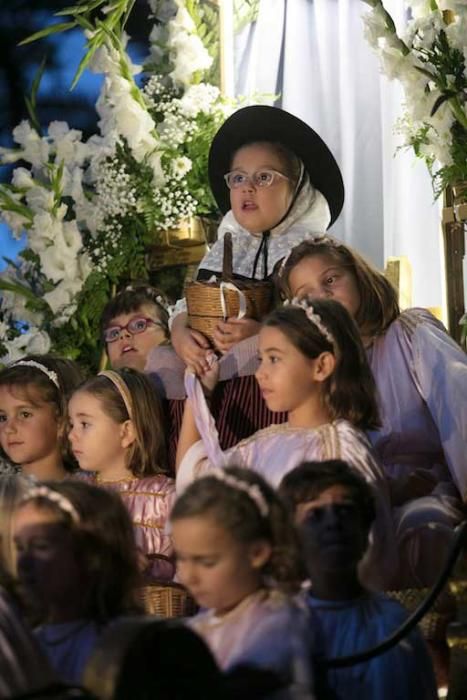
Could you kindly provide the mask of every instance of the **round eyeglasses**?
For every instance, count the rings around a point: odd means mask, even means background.
[[[145,317],[134,317],[124,326],[117,325],[106,328],[103,333],[103,338],[106,343],[112,343],[119,339],[122,331],[127,330],[132,335],[136,335],[142,333],[151,325],[159,326],[163,329],[163,324],[159,321],[154,321],[153,319]]]
[[[244,186],[249,183],[253,186],[259,188],[264,188],[269,187],[280,179],[290,180],[287,176],[280,172],[272,169],[261,169],[250,175],[242,171],[238,170],[231,171],[224,175],[224,179],[229,189],[236,189]]]

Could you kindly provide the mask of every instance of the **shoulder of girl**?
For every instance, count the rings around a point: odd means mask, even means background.
[[[416,329],[421,326],[430,326],[439,330],[446,332],[445,328],[441,321],[436,318],[428,309],[420,307],[416,307],[404,310],[403,310],[387,330],[400,328],[404,332],[410,336],[412,336]]]

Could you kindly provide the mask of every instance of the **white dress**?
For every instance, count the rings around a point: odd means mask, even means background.
[[[282,477],[304,461],[342,459],[362,475],[372,486],[376,501],[377,517],[372,531],[370,547],[360,569],[365,585],[378,589],[391,585],[398,563],[394,526],[386,481],[380,468],[373,456],[365,435],[346,421],[339,420],[315,429],[293,428],[286,424],[274,425],[259,431],[230,449],[221,451],[215,422],[209,410],[199,380],[192,374],[187,372],[185,383],[187,394],[192,403],[195,420],[201,439],[188,450],[179,467],[176,483],[177,491],[183,490],[193,479],[209,473],[212,468],[234,466],[254,469],[275,487],[279,487]]]

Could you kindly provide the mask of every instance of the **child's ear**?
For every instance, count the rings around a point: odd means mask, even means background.
[[[121,424],[120,425],[120,432],[121,446],[124,448],[130,447],[136,440],[136,432],[134,424],[132,420],[128,420]]]
[[[264,567],[270,558],[272,553],[272,545],[266,540],[257,540],[250,544],[248,555],[251,567],[259,570]]]
[[[313,379],[318,382],[323,382],[330,377],[333,373],[335,369],[336,365],[336,359],[333,353],[329,352],[323,352],[314,360],[313,373]]]

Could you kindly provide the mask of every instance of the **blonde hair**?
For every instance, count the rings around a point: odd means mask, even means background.
[[[101,402],[104,413],[117,423],[121,424],[129,420],[133,421],[136,437],[128,452],[126,466],[136,478],[140,478],[160,473],[167,473],[166,434],[164,415],[160,400],[153,385],[145,374],[130,368],[123,368],[107,373],[117,376],[122,385],[122,390],[104,373],[89,379],[78,387],[76,391],[90,394]]]
[[[19,474],[5,474],[0,476],[0,565],[6,570],[8,574],[15,575],[16,571],[15,558],[15,553],[12,534],[12,517],[17,505],[28,490],[28,482]]]

